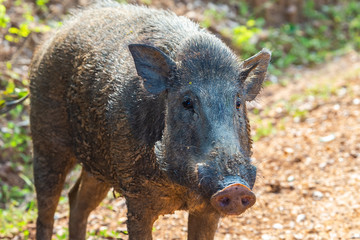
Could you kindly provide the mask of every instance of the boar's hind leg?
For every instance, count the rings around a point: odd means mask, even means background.
[[[38,148],[34,148],[34,182],[37,194],[38,216],[36,226],[36,239],[41,240],[51,240],[54,221],[54,216],[58,202],[67,173],[75,163],[75,160],[70,158],[64,151],[60,154],[48,154],[47,157],[41,157],[45,154],[39,154]],[[62,161],[67,158],[67,161]]]
[[[189,212],[188,229],[188,240],[207,240],[214,239],[215,232],[218,226],[218,222],[220,217],[219,213],[210,210],[206,211],[198,212]]]
[[[91,211],[95,209],[105,197],[110,188],[110,185],[99,181],[92,176],[83,169],[81,175],[69,193],[70,210],[69,233],[71,240],[78,239],[84,240],[86,236],[86,226],[88,217]]]

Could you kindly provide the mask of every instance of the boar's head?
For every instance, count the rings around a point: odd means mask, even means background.
[[[240,62],[228,47],[215,37],[204,34],[187,39],[178,48],[172,59],[156,47],[139,44],[135,44],[128,46],[133,57],[138,75],[142,77],[145,89],[152,94],[165,93],[165,126],[161,141],[157,141],[155,150],[158,157],[159,164],[173,181],[197,192],[206,199],[222,214],[231,215],[240,214],[255,203],[255,196],[251,191],[254,185],[256,176],[256,167],[251,164],[251,146],[250,129],[246,109],[246,102],[253,100],[258,95],[265,77],[270,58],[270,52],[264,49],[254,56],[244,61]]]

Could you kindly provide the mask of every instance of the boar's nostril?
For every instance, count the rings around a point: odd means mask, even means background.
[[[247,207],[250,203],[250,199],[246,197],[245,197],[241,199],[241,202],[244,207]]]
[[[253,192],[247,187],[241,184],[237,183],[229,186],[219,191],[212,196],[210,201],[213,207],[221,213],[228,215],[238,215],[242,213],[255,204],[256,198]]]
[[[219,201],[222,206],[225,207],[229,205],[230,203],[230,199],[231,198],[225,197],[223,198]]]

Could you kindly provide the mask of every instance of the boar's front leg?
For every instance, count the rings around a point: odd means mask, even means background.
[[[157,204],[152,204],[152,198],[144,196],[143,198],[136,198],[126,197],[128,212],[127,216],[128,218],[127,223],[127,227],[129,235],[129,240],[152,240],[152,228],[154,223],[160,214],[157,210]]]
[[[70,239],[73,240],[77,239],[84,240],[86,236],[86,230],[87,220],[89,215],[91,211],[95,209],[105,197],[110,188],[110,185],[99,181],[90,174],[83,169],[81,175],[69,193],[70,211],[69,231]]]
[[[188,228],[188,240],[209,240],[214,239],[214,237],[216,230],[218,226],[220,215],[219,213],[212,209],[203,209],[205,210],[193,212],[189,211]]]

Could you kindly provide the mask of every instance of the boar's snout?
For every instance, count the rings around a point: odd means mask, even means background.
[[[250,189],[244,185],[239,183],[234,183],[217,192],[212,196],[210,201],[213,207],[221,213],[227,215],[239,215],[246,211],[249,208],[254,205],[256,201],[256,197],[254,193]]]
[[[251,165],[239,165],[232,170],[238,170],[231,174],[220,171],[218,167],[205,164],[198,164],[197,169],[200,182],[200,186],[205,192],[209,193],[210,203],[216,210],[225,215],[240,215],[255,204],[256,200],[256,196],[251,190],[254,186],[256,175],[256,167]],[[238,174],[233,174],[238,171]]]

